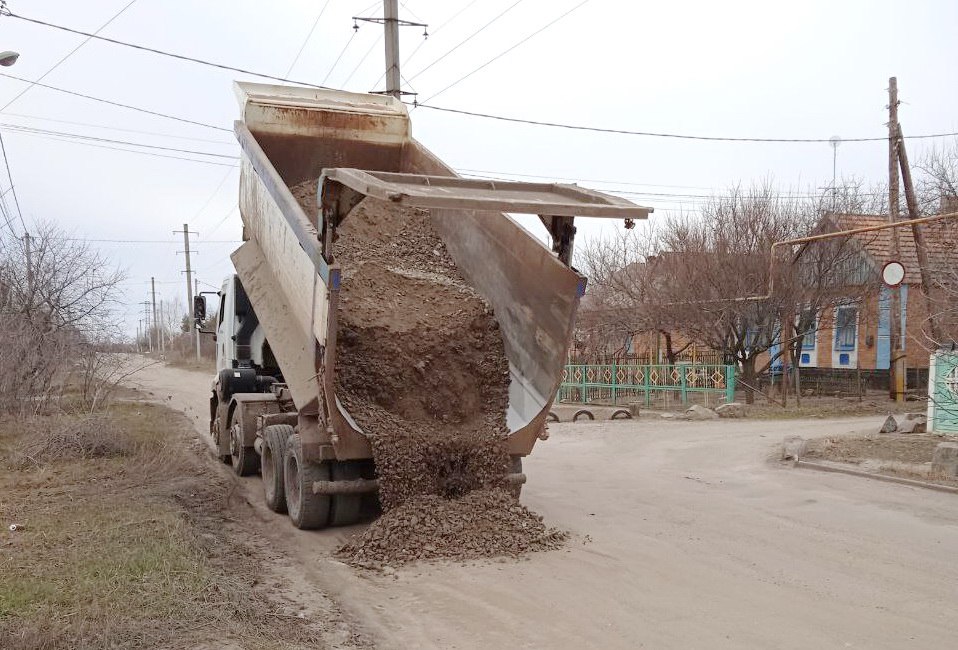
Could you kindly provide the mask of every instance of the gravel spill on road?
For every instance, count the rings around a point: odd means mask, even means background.
[[[508,404],[509,366],[498,324],[489,305],[464,281],[426,212],[366,198],[340,227],[333,254],[343,269],[338,331],[337,393],[344,406],[370,439],[380,481],[380,499],[385,513],[363,533],[339,549],[340,557],[357,566],[376,567],[432,558],[465,559],[494,556],[509,556],[559,546],[566,535],[543,525],[542,519],[518,503],[516,496],[502,485],[510,464],[505,416]],[[293,188],[293,193],[309,214],[315,211],[316,182],[308,181]]]

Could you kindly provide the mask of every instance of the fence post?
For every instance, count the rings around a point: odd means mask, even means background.
[[[734,402],[735,398],[735,371],[734,366],[729,365],[725,366],[726,384],[726,403]]]
[[[681,398],[682,405],[686,405],[688,401],[687,388],[687,376],[685,368],[681,368],[680,371]],[[678,367],[677,365],[672,367]]]
[[[650,408],[651,404],[650,385],[650,379],[649,375],[652,368],[652,366],[650,365],[645,367],[643,374],[643,383],[645,403],[645,408]]]
[[[612,373],[611,379],[612,389],[612,399],[613,405],[617,405],[617,363],[613,362],[611,367]]]
[[[587,403],[586,389],[587,377],[587,366],[583,365],[582,368],[580,394],[580,402],[583,404]]]

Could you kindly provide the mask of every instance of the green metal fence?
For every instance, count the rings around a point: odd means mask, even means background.
[[[648,407],[658,401],[687,403],[691,401],[709,403],[734,402],[735,384],[735,367],[730,365],[697,364],[655,365],[610,364],[604,365],[570,364],[564,367],[559,396],[559,401],[586,403],[603,403],[618,404],[639,402]]]

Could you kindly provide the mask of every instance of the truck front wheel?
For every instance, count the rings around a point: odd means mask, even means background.
[[[330,481],[329,463],[317,463],[305,462],[301,438],[297,433],[289,438],[285,454],[284,475],[287,507],[290,518],[295,526],[300,529],[315,529],[327,527],[330,516],[330,496],[315,494],[312,489],[315,481]]]
[[[284,467],[287,443],[290,437],[294,435],[294,428],[289,425],[273,425],[265,428],[263,438],[261,464],[261,476],[263,481],[265,501],[270,510],[279,513],[287,513],[284,474]]]

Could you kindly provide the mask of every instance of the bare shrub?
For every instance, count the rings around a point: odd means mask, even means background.
[[[20,425],[23,429],[11,453],[12,465],[17,468],[46,465],[58,462],[122,456],[134,456],[138,451],[139,443],[110,416],[97,414],[87,416],[39,417],[26,420]]]

